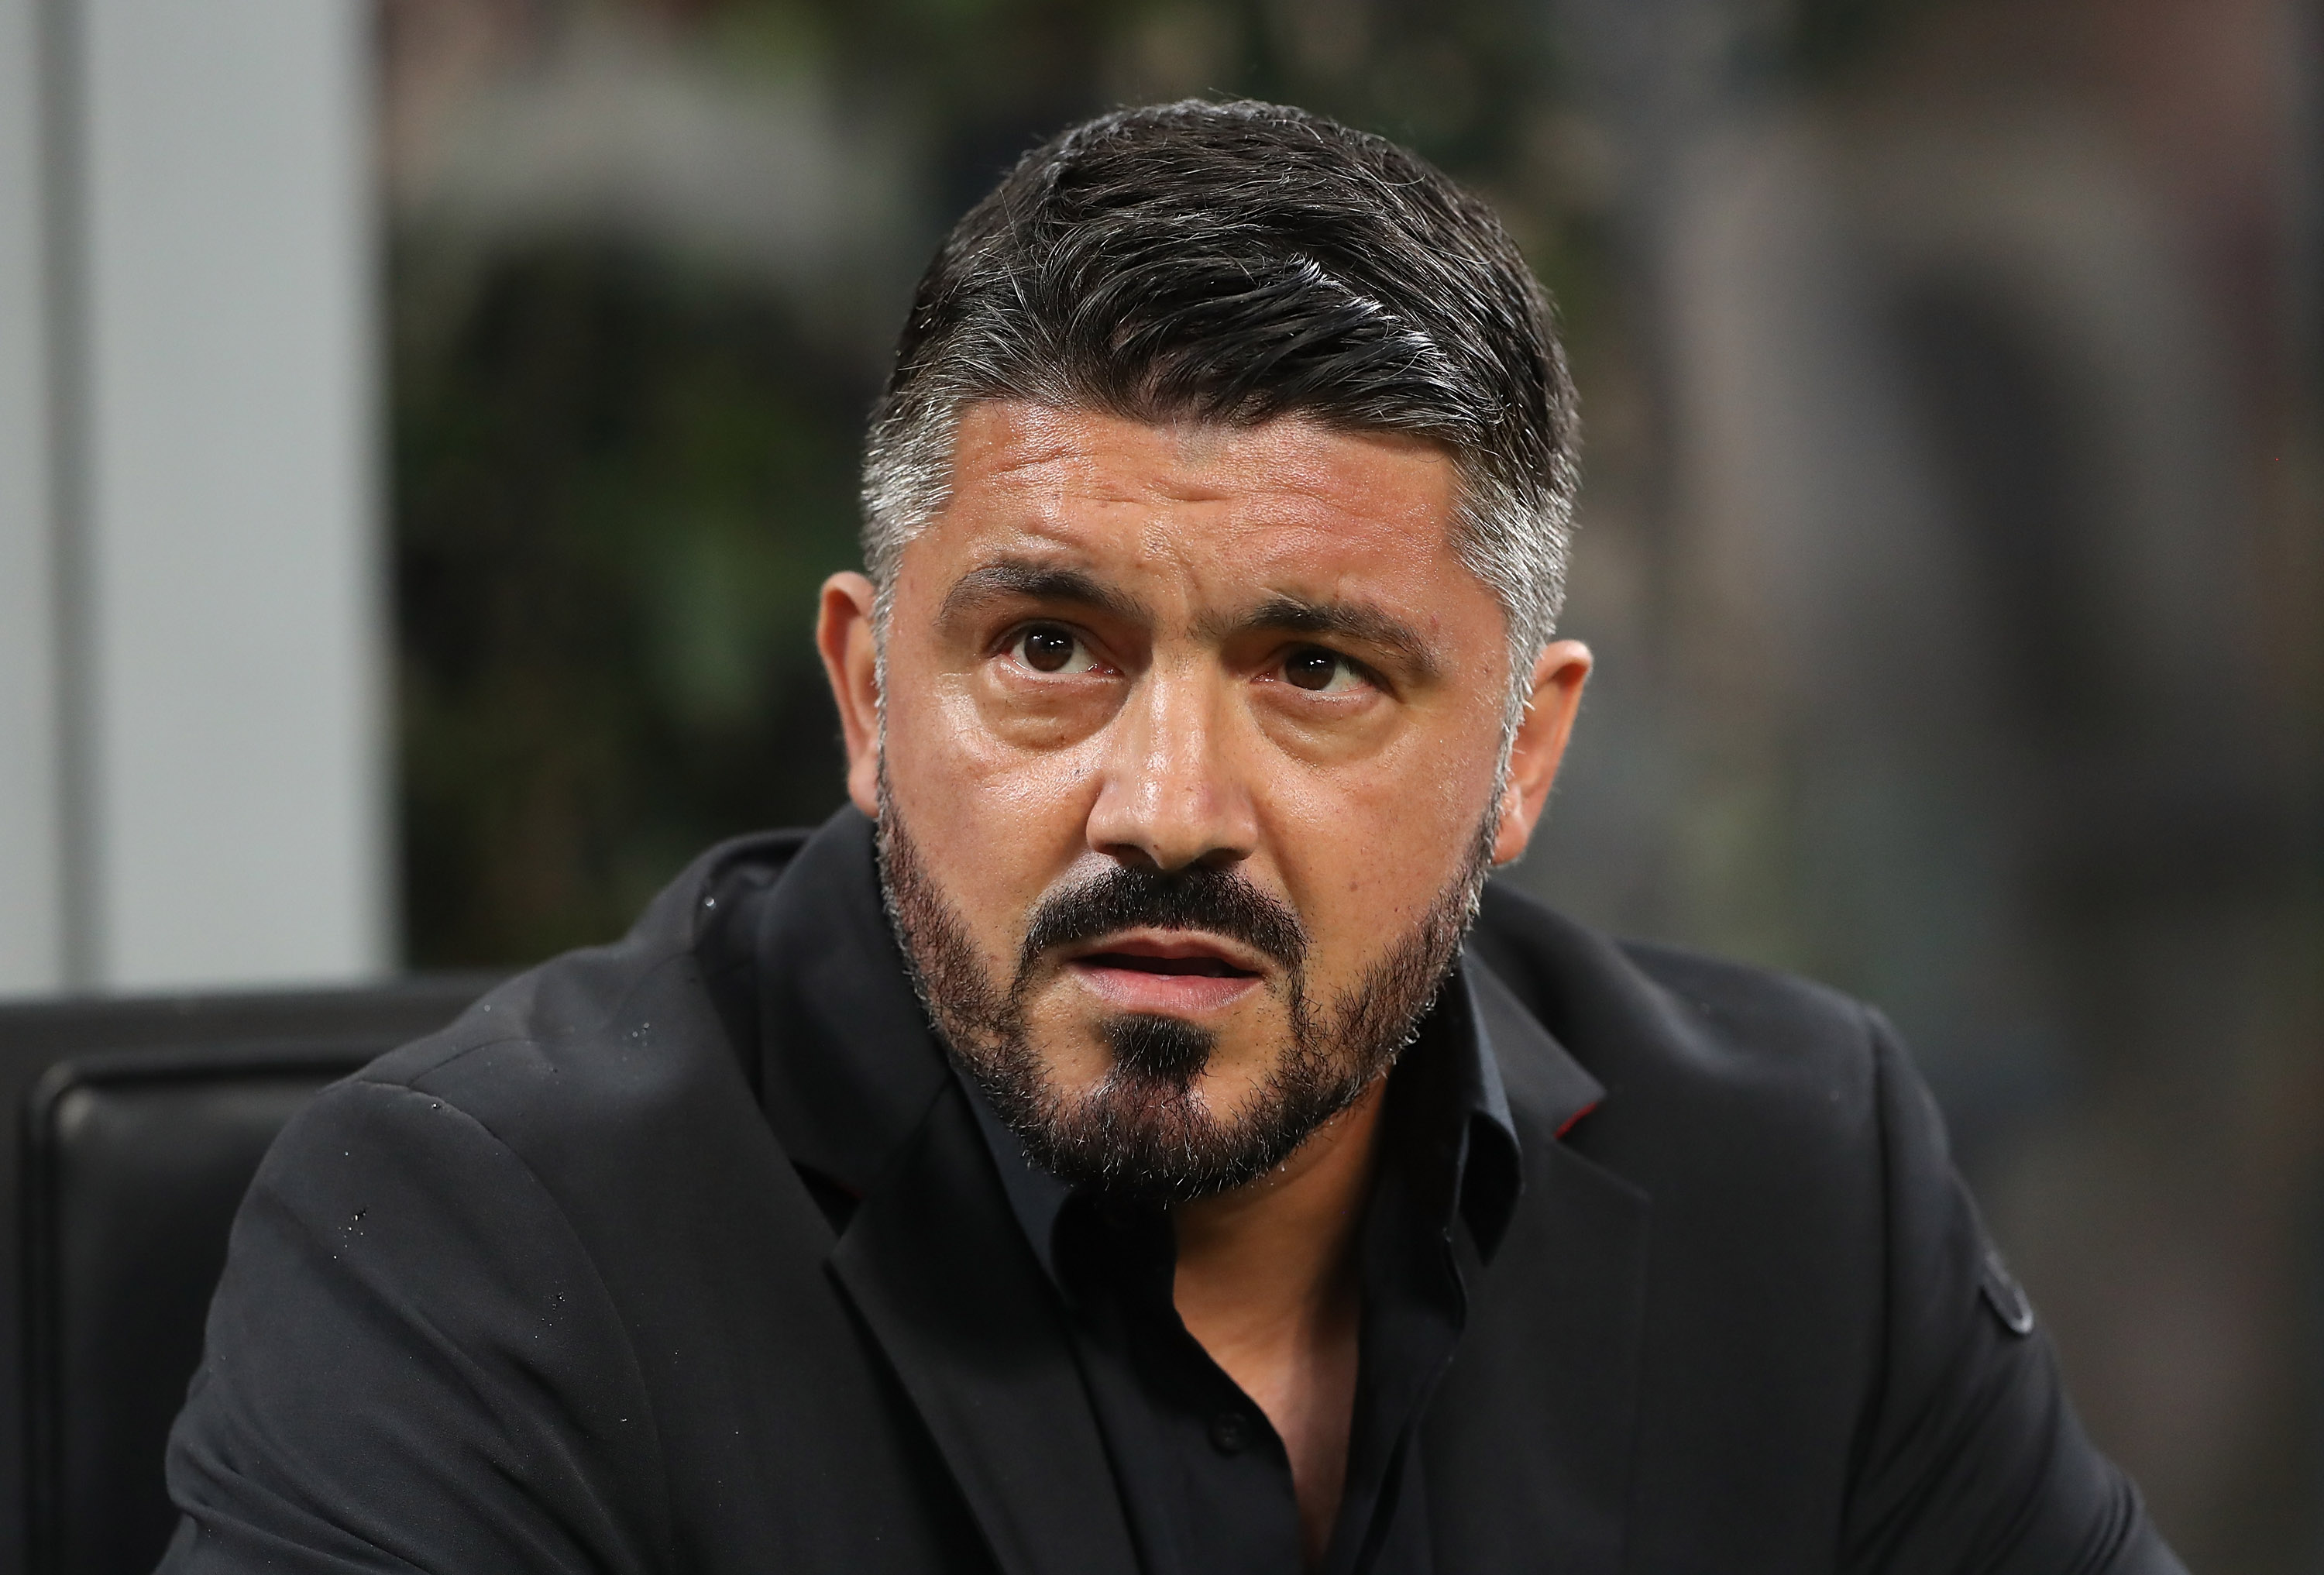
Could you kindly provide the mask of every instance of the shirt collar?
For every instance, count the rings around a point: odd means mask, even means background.
[[[1072,1188],[1057,1175],[1031,1161],[1015,1134],[1007,1127],[976,1082],[955,1064],[954,1071],[967,1096],[1012,1210],[1038,1260],[1053,1282],[1063,1285],[1055,1258],[1056,1222],[1072,1195]]]
[[[1522,1152],[1490,1027],[1478,1002],[1473,966],[1464,960],[1448,983],[1437,1012],[1454,1011],[1460,1020],[1449,1041],[1455,1053],[1446,1057],[1454,1075],[1452,1107],[1459,1114],[1462,1149],[1455,1170],[1460,1208],[1485,1262],[1491,1262],[1523,1189]]]
[[[1446,1205],[1454,1198],[1482,1259],[1489,1264],[1516,1206],[1523,1184],[1519,1143],[1486,1016],[1480,1009],[1469,963],[1457,966],[1390,1079],[1391,1118],[1406,1162],[1416,1161],[1432,1192]],[[1066,1183],[1032,1161],[973,1079],[955,1067],[1012,1209],[1033,1251],[1054,1283],[1064,1285],[1056,1258],[1057,1222],[1074,1192]]]

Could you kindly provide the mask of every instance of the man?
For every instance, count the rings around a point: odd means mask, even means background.
[[[186,1519],[165,1569],[936,1571],[2170,1571],[2179,1568],[2064,1405],[2045,1340],[1982,1235],[1920,1083],[1877,1016],[1810,985],[1595,935],[1483,881],[1539,822],[1591,661],[1554,632],[1573,480],[1571,391],[1538,289],[1489,213],[1399,149],[1289,109],[1185,104],[1102,118],[1033,153],[953,232],[920,286],[867,451],[867,568],[825,585],[819,636],[844,729],[853,806],[817,832],[742,839],[697,861],[619,944],[553,961],[318,1100],[277,1144],[244,1206],[169,1470]]]

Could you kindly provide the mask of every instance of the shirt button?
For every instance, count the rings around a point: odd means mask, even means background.
[[[1248,1422],[1239,1412],[1228,1411],[1218,1414],[1210,1425],[1210,1438],[1214,1446],[1221,1453],[1231,1456],[1239,1453],[1250,1443],[1250,1432]]]

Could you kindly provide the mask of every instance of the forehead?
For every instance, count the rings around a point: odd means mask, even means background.
[[[947,505],[914,544],[954,573],[991,554],[1043,552],[1071,557],[1121,575],[1166,575],[1216,589],[1293,579],[1323,590],[1351,577],[1441,595],[1448,575],[1482,594],[1458,560],[1454,538],[1461,483],[1450,452],[1427,439],[1336,430],[1295,417],[1249,427],[1204,423],[1156,425],[1097,412],[1059,410],[1011,401],[973,404],[958,423]]]

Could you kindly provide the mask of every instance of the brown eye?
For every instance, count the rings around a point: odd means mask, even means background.
[[[1284,669],[1285,677],[1291,684],[1305,690],[1319,692],[1330,688],[1347,665],[1343,659],[1330,651],[1310,647],[1286,658]]]
[[[1035,629],[1026,632],[1020,639],[1020,648],[1025,664],[1038,671],[1052,673],[1063,670],[1074,658],[1077,643],[1074,636],[1057,629]]]

